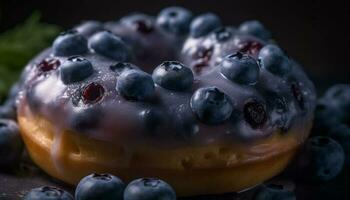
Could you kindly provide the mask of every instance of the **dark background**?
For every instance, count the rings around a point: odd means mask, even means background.
[[[172,5],[178,5],[186,7],[191,10],[196,14],[211,11],[216,13],[221,17],[225,24],[230,24],[237,25],[244,20],[253,19],[257,19],[264,23],[266,27],[272,31],[274,37],[287,52],[298,61],[303,64],[307,72],[314,81],[319,90],[322,91],[331,84],[340,83],[350,83],[350,64],[349,66],[350,33],[349,29],[350,23],[350,7],[344,3],[336,1],[305,1],[301,2],[293,1],[274,1],[262,0],[258,1],[246,0],[237,1],[209,0],[185,0],[181,1],[149,0],[137,1],[133,0],[119,1],[111,1],[103,0],[93,1],[83,0],[79,1],[69,0],[52,1],[26,0],[0,0],[0,32],[4,31],[27,18],[34,11],[40,11],[42,15],[42,21],[59,25],[67,29],[85,19],[95,19],[103,21],[112,20],[116,20],[122,16],[134,11],[139,11],[155,15],[164,7]]]

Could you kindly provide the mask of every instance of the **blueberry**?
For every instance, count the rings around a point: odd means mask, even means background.
[[[117,80],[117,83],[116,88],[119,93],[127,99],[134,100],[144,100],[150,98],[155,94],[155,90],[154,83],[151,76],[143,71],[137,70],[131,69],[133,70],[129,70],[125,71],[121,74]]]
[[[190,27],[190,33],[192,37],[196,38],[201,37],[206,35],[215,29],[216,29],[222,26],[220,18],[216,15],[212,13],[206,13],[197,17],[191,22]]]
[[[128,48],[121,38],[111,33],[106,31],[102,31],[95,34],[89,39],[89,45],[95,52],[111,59],[112,59],[123,62],[129,59],[130,57],[130,53]]]
[[[90,36],[97,32],[104,30],[103,24],[102,23],[98,21],[90,20],[91,21],[86,21],[82,23],[76,27],[75,28],[79,33],[85,36]]]
[[[4,104],[0,106],[0,118],[9,119],[17,120],[16,119],[17,116],[16,109],[13,105],[12,103],[6,102]]]
[[[342,146],[332,139],[328,137],[320,136],[316,136],[308,139],[305,145],[304,149],[301,153],[298,161],[300,169],[306,177],[301,177],[313,181],[328,181],[336,177],[341,171],[343,167],[345,155]]]
[[[219,28],[214,30],[213,32],[217,41],[220,42],[224,42],[231,38],[232,36],[232,32],[230,28],[226,27],[221,27]]]
[[[86,59],[82,57],[76,56],[72,56],[74,57],[71,57],[61,65],[60,69],[60,73],[61,79],[64,84],[69,84],[81,81],[87,78],[93,74],[94,72],[92,64]]]
[[[201,88],[196,91],[191,98],[190,103],[192,110],[196,115],[199,119],[201,121],[207,124],[213,125],[222,123],[229,118],[233,110],[233,105],[229,97],[224,93],[215,87],[204,87],[206,88]]]
[[[65,56],[80,55],[86,53],[88,50],[87,41],[84,36],[78,33],[77,31],[72,30],[60,34],[55,40],[53,44],[53,51],[54,55],[59,56]]]
[[[74,200],[73,196],[67,192],[61,189],[55,187],[49,186],[43,186],[45,187],[41,187],[33,189],[28,193],[25,195],[24,200]]]
[[[119,62],[114,64],[113,63],[110,67],[110,70],[114,72],[118,75],[119,75],[123,72],[127,70],[136,69],[137,69],[139,68],[134,65],[130,63],[123,62]]]
[[[134,29],[140,33],[146,34],[151,33],[154,29],[153,21],[154,21],[152,17],[149,16],[144,14],[136,13],[122,18],[120,21],[121,21],[121,23],[134,28]]]
[[[126,188],[124,194],[124,200],[176,200],[176,196],[175,192],[171,186],[165,182],[161,180],[153,178],[142,178],[132,181]]]
[[[122,200],[123,198],[123,193],[125,186],[123,182],[118,178],[112,175],[108,174],[91,174],[91,175],[84,177],[79,183],[76,189],[75,194],[75,199],[78,200],[97,200],[95,199],[102,200]]]
[[[266,69],[272,73],[278,75],[282,76],[285,75],[291,71],[291,63],[289,59],[279,47],[275,45],[270,44],[263,47],[260,51],[258,56],[260,61],[261,67]]]
[[[258,64],[255,60],[255,59],[251,57],[246,54],[243,54],[239,52],[238,52],[225,57],[223,60],[220,64],[221,70],[222,75],[233,82],[241,84],[254,84],[258,81],[259,75],[259,68]]]
[[[177,35],[184,35],[188,33],[190,24],[192,19],[192,13],[188,10],[184,8],[180,7],[170,7],[163,9],[158,16],[157,20],[157,24],[165,30],[170,33]]]
[[[340,125],[342,116],[341,111],[337,108],[333,106],[329,105],[325,102],[321,101],[317,103],[314,113],[314,120],[312,134],[315,135],[325,135],[327,134],[329,130]]]
[[[255,194],[253,199],[256,200],[272,200],[274,199],[279,200],[296,200],[296,196],[294,192],[290,190],[289,190],[284,186],[280,184],[265,184],[260,187]]]
[[[175,61],[168,61],[164,62],[155,69],[152,76],[155,83],[163,87],[164,88],[171,90],[176,90],[178,91],[185,90],[191,87],[194,79],[192,71],[187,67],[185,67],[182,63]]]
[[[342,122],[350,124],[350,85],[346,84],[337,84],[328,89],[325,94],[322,100],[326,102],[327,104],[336,108],[341,112],[338,112],[342,115],[341,120]]]
[[[270,39],[270,32],[267,30],[265,28],[260,22],[255,20],[250,20],[252,21],[247,21],[242,23],[239,27],[239,31],[247,34],[252,35],[263,40],[267,40]]]
[[[19,162],[23,149],[23,145],[19,131],[18,125],[13,121],[12,120],[0,119],[0,168],[6,168],[14,166]]]
[[[344,124],[340,124],[340,125],[334,127],[330,130],[328,135],[335,140],[342,146],[344,151],[346,155],[345,159],[348,166],[350,163],[350,157],[347,156],[350,155],[350,129],[349,125]]]

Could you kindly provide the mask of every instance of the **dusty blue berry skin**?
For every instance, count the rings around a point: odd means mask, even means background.
[[[260,51],[258,56],[260,61],[261,67],[276,75],[283,76],[287,74],[291,71],[291,66],[292,66],[289,59],[279,47],[275,45],[271,44],[264,46]]]
[[[86,38],[75,30],[71,30],[71,31],[64,32],[59,35],[55,40],[53,43],[53,54],[56,56],[65,56],[80,55],[84,54],[88,52],[88,47]]]
[[[153,75],[152,75],[154,82],[162,87],[170,90],[174,90],[178,91],[185,90],[191,87],[193,82],[194,77],[192,72],[191,69],[185,66],[181,63],[176,61],[168,61],[164,62],[160,65],[153,71]]]
[[[61,65],[60,70],[60,75],[61,79],[64,84],[70,84],[81,81],[87,78],[93,74],[94,72],[92,65],[88,60],[82,57],[76,56],[70,58]]]
[[[118,77],[116,88],[119,93],[127,99],[134,100],[145,100],[151,98],[155,93],[155,89],[153,80],[151,76],[143,71],[132,69],[133,70],[129,70],[122,72],[122,74]]]
[[[246,54],[243,54],[239,52],[236,53],[228,56],[224,58],[220,65],[220,68],[221,74],[225,76],[225,77],[233,82],[240,84],[254,84],[258,81],[259,75],[259,68],[258,64],[255,59],[251,57]]]
[[[283,185],[271,184],[267,184],[263,185],[259,188],[254,196],[253,200],[270,200],[274,199],[283,200],[296,200],[296,196],[294,192],[287,189]]]
[[[321,136],[316,136],[308,139],[303,150],[300,155],[299,160],[299,164],[300,170],[304,172],[302,178],[312,181],[328,181],[334,179],[342,170],[345,158],[344,151],[341,145],[334,140],[329,137]]]
[[[124,200],[176,200],[176,196],[175,192],[171,186],[165,182],[161,180],[153,178],[143,178],[132,181],[125,190],[124,195]]]
[[[0,168],[9,168],[7,167],[15,166],[19,162],[23,149],[23,143],[20,135],[18,126],[16,122],[11,120],[5,119],[0,119]]]
[[[350,124],[350,85],[348,84],[338,84],[333,86],[327,90],[324,96],[321,100],[323,102],[330,106],[332,106],[336,108],[340,111],[341,117],[341,121],[345,123]]]
[[[92,20],[88,20],[90,21],[85,21],[83,22],[79,25],[75,27],[75,31],[76,30],[81,34],[88,37],[89,36],[90,36],[97,32],[105,30],[104,29],[103,24],[101,22]]]
[[[252,35],[259,38],[263,40],[267,40],[270,39],[271,35],[269,31],[262,25],[262,23],[256,20],[249,20],[251,21],[246,21],[242,23],[239,27],[239,31],[243,33]]]
[[[43,187],[35,188],[25,195],[24,200],[74,200],[73,196],[67,192],[61,189],[54,187],[49,186],[45,186]]]
[[[199,89],[195,92],[191,98],[190,103],[192,111],[195,113],[199,120],[207,124],[212,125],[216,125],[222,123],[230,117],[233,110],[233,105],[229,97],[224,93],[215,87],[205,87]]]
[[[219,17],[213,13],[205,13],[193,19],[190,26],[190,35],[195,38],[201,37],[206,35],[212,31],[222,26],[222,25],[221,21]]]
[[[106,31],[102,31],[95,34],[89,39],[89,46],[97,53],[111,59],[122,62],[129,60],[131,56],[130,57],[130,52],[127,46],[122,40],[121,38],[111,33]]]
[[[161,27],[166,31],[172,34],[177,35],[184,35],[188,33],[189,32],[189,28],[192,18],[192,13],[188,10],[184,8],[180,7],[170,7],[163,9],[159,14],[157,20],[157,24]]]
[[[112,175],[108,174],[91,174],[91,175],[84,177],[79,183],[76,189],[75,195],[75,199],[78,200],[97,200],[95,199],[104,200],[123,200],[123,192],[125,188],[125,186],[123,182],[118,178]]]

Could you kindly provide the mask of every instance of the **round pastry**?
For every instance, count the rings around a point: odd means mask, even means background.
[[[284,169],[297,150],[307,137],[312,123],[315,100],[314,87],[298,64],[292,60],[262,32],[267,31],[256,21],[243,23],[238,30],[230,26],[224,27],[217,16],[211,13],[201,15],[193,19],[191,12],[182,8],[172,7],[163,10],[157,18],[142,14],[132,14],[116,22],[101,23],[93,21],[59,35],[52,46],[33,59],[26,67],[23,73],[23,89],[18,98],[18,120],[23,138],[32,159],[46,172],[52,176],[71,184],[77,184],[82,177],[92,173],[112,173],[127,181],[142,177],[158,177],[170,183],[175,189],[179,196],[187,196],[203,194],[216,194],[239,191],[256,185],[276,175]]]

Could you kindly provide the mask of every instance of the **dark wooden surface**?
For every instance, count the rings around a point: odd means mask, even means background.
[[[0,200],[20,200],[31,189],[37,187],[49,185],[52,186],[56,186],[66,190],[73,194],[74,194],[74,188],[63,183],[58,180],[54,179],[47,175],[33,164],[24,152],[23,160],[18,168],[5,172],[0,169]],[[350,190],[350,173],[346,166],[345,169],[335,180],[324,183],[311,183],[295,180],[295,177],[299,176],[303,176],[303,172],[301,171],[294,170],[290,168],[286,170],[280,175],[269,181],[275,183],[282,184],[291,190],[295,191],[298,200],[330,200],[328,199],[336,200],[349,199],[348,194]],[[240,193],[236,193],[219,195],[210,195],[187,198],[182,198],[179,200],[248,200],[252,199],[256,191],[259,186]]]

